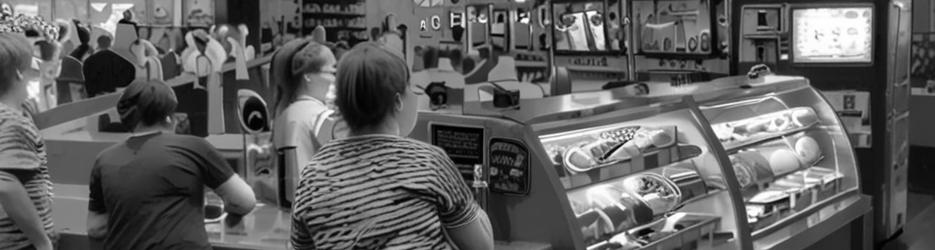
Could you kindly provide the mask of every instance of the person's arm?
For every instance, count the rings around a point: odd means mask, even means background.
[[[106,237],[108,229],[108,216],[106,207],[103,200],[102,186],[101,185],[100,167],[96,161],[92,169],[89,187],[88,215],[87,220],[87,229],[88,237],[92,239],[102,239]],[[99,161],[101,156],[98,156]]]
[[[245,215],[249,213],[254,209],[256,202],[255,194],[250,186],[241,178],[235,174],[218,187],[212,190],[221,197],[225,204],[224,208],[226,212],[237,215]]]
[[[479,206],[474,199],[473,193],[459,173],[454,164],[441,149],[437,149],[438,153],[438,165],[436,169],[438,179],[436,183],[441,186],[437,189],[441,192],[438,196],[439,217],[453,242],[461,249],[493,249],[494,245],[491,225],[488,216]]]
[[[87,224],[87,234],[90,239],[102,239],[106,238],[108,225],[108,214],[104,213],[100,213],[93,211],[88,211]]]
[[[17,228],[24,233],[36,249],[45,250],[49,250],[53,249],[51,240],[46,233],[36,208],[30,199],[23,185],[16,176],[5,171],[0,171],[0,203]]]
[[[304,195],[313,192],[307,181],[301,181],[297,184],[295,198],[292,210],[292,225],[291,238],[290,236],[291,249],[300,250],[306,250],[315,249],[315,243],[312,234],[308,229],[308,227],[304,218],[306,207],[299,207],[300,204],[311,204],[311,195]],[[306,169],[302,171],[302,180],[309,180],[305,176],[309,170]]]
[[[449,235],[456,245],[457,245],[462,249],[494,249],[493,234],[492,227],[487,214],[481,209],[477,209],[476,215],[475,219],[459,227],[446,229]]]
[[[227,163],[216,149],[203,139],[191,137],[189,142],[196,152],[192,153],[202,171],[205,184],[221,197],[224,202],[225,211],[232,214],[239,215],[246,215],[254,209],[256,202],[256,198],[252,189],[246,182],[233,172],[232,168]]]

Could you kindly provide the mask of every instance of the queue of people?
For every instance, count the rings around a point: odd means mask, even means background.
[[[401,52],[398,33],[387,30],[379,41],[360,43],[337,57],[333,48],[313,39],[301,39],[291,42],[276,52],[272,61],[271,80],[277,87],[273,138],[277,147],[295,147],[300,180],[296,188],[292,212],[291,248],[299,249],[493,249],[492,229],[486,213],[477,205],[470,190],[445,152],[439,148],[407,137],[416,122],[421,90],[411,83],[410,71]],[[174,134],[173,113],[178,103],[173,90],[160,80],[136,80],[124,90],[116,106],[122,123],[131,129],[132,136],[98,155],[91,174],[88,221],[88,237],[101,240],[105,249],[211,249],[203,223],[204,187],[211,189],[224,201],[224,209],[231,216],[241,216],[251,213],[257,203],[253,191],[227,164],[213,146],[199,137]],[[27,98],[26,87],[28,81],[37,75],[31,65],[32,49],[28,41],[18,33],[0,33],[0,208],[0,249],[53,249],[57,238],[51,217],[52,186],[46,165],[46,151],[40,135],[29,114],[20,107]],[[337,117],[349,130],[346,135],[324,142],[315,137],[323,117]],[[333,105],[327,94],[333,89]]]

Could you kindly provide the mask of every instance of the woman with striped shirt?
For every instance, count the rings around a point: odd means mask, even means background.
[[[25,37],[16,33],[0,33],[0,249],[51,249],[54,235],[51,210],[52,202],[52,183],[48,173],[45,146],[38,130],[28,112],[21,108],[28,97],[27,85],[29,81],[38,77],[38,70],[31,67],[33,50]]]
[[[472,193],[443,150],[434,146],[404,137],[413,129],[416,119],[416,94],[409,82],[408,69],[403,59],[379,45],[371,43],[359,44],[345,55],[339,63],[336,83],[337,91],[335,103],[350,130],[348,138],[334,140],[322,147],[302,173],[294,204],[292,242],[294,249],[493,249],[493,242],[489,220],[473,199]]]

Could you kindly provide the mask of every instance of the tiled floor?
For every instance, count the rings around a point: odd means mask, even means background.
[[[888,243],[884,246],[883,250],[930,250],[935,249],[935,219],[935,196],[924,194],[910,193],[907,206],[909,218],[902,235]]]

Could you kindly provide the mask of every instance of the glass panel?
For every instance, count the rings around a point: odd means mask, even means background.
[[[771,94],[761,98],[715,106],[703,107],[703,113],[709,120],[715,133],[727,151],[737,178],[742,187],[748,222],[755,231],[778,224],[787,218],[829,200],[837,195],[857,188],[856,166],[848,138],[841,127],[834,110],[812,88],[802,88],[794,91]]]
[[[677,110],[648,117],[622,122],[620,115],[598,121],[590,128],[540,135],[540,140],[557,170],[560,180],[567,191],[568,198],[586,244],[591,249],[608,249],[634,247],[650,248],[663,244],[672,244],[672,240],[702,248],[715,247],[719,244],[706,237],[718,232],[735,232],[735,224],[731,202],[717,156],[709,147],[693,114],[688,110]]]

